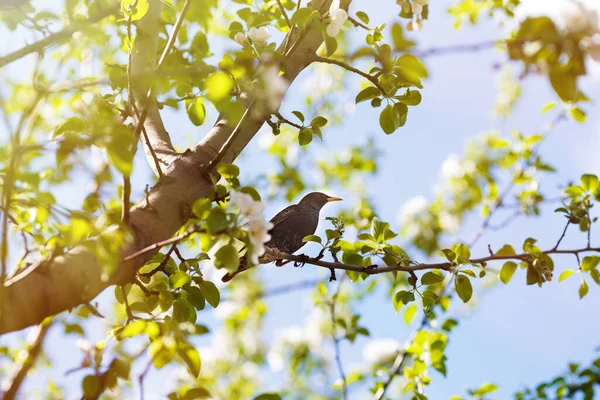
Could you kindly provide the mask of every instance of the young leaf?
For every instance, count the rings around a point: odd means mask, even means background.
[[[472,296],[473,290],[470,280],[467,276],[462,275],[458,275],[455,280],[455,288],[459,297],[465,304],[469,301]]]
[[[433,272],[426,272],[421,278],[421,282],[425,285],[429,285],[439,283],[443,281],[443,276],[437,273]]]
[[[509,261],[502,266],[499,276],[501,281],[505,284],[509,284],[508,283],[511,279],[517,268],[517,264],[515,262]]]

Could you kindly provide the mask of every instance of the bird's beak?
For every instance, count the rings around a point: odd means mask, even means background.
[[[327,200],[327,202],[339,201],[343,200],[343,199],[336,197],[328,197]]]

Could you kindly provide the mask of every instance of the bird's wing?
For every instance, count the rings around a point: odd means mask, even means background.
[[[289,206],[285,208],[273,217],[270,221],[274,226],[276,226],[287,219],[288,218],[292,215],[297,206],[296,204]]]

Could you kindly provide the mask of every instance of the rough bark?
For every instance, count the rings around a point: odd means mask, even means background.
[[[153,252],[120,264],[114,277],[108,280],[102,280],[103,271],[97,257],[89,248],[99,238],[95,238],[86,245],[79,245],[67,253],[29,268],[26,272],[5,283],[4,300],[0,306],[0,334],[21,329],[41,322],[45,317],[59,313],[90,301],[111,284],[131,281]],[[192,149],[176,156],[156,185],[152,189],[147,198],[140,201],[131,209],[130,221],[135,239],[124,246],[121,252],[123,257],[172,236],[189,218],[193,202],[198,198],[207,196],[213,187],[200,167],[210,162],[234,129],[221,116],[207,135]],[[291,83],[311,61],[322,42],[322,33],[310,28],[300,42],[283,61],[286,77]],[[236,137],[235,141],[222,158],[222,162],[232,162],[256,134],[269,116],[264,114],[249,113],[250,119]],[[326,12],[332,0],[316,0],[310,6]],[[291,43],[298,39],[297,28],[290,39]]]

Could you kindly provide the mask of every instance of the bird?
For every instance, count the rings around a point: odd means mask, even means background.
[[[303,197],[297,204],[293,204],[285,208],[274,216],[270,221],[274,226],[269,232],[271,238],[264,246],[286,253],[292,254],[304,246],[303,237],[314,234],[317,228],[319,220],[319,214],[324,205],[330,202],[343,200],[341,198],[335,197],[319,192],[311,192]],[[222,277],[222,282],[227,282],[240,273],[250,268],[246,254],[240,258],[239,268],[235,271],[229,272]],[[271,253],[262,256],[258,259],[260,264],[266,264],[277,260],[275,255]]]

